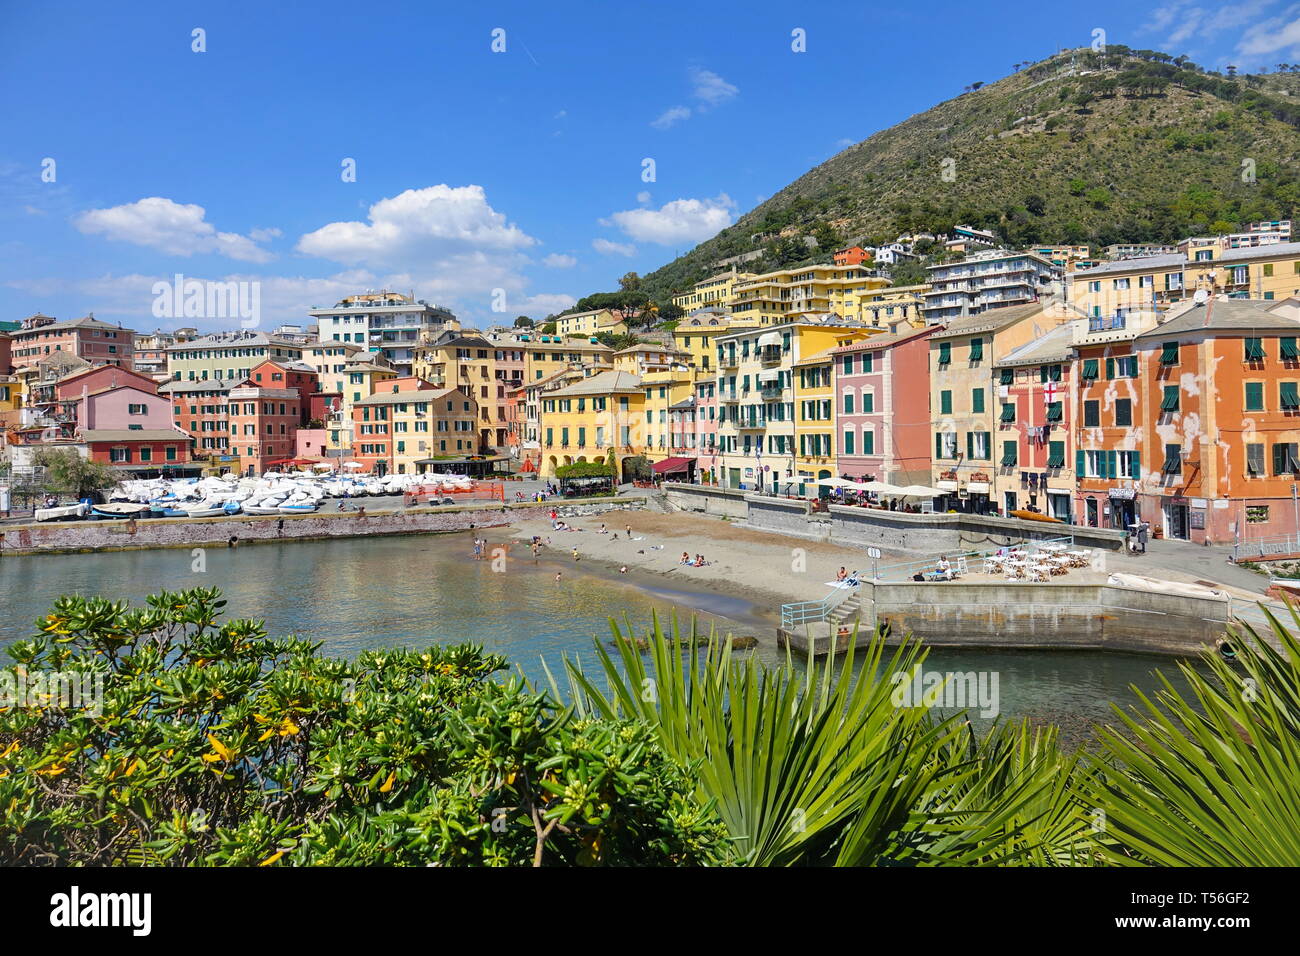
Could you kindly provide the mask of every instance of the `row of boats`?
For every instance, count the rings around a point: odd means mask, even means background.
[[[81,503],[36,509],[36,521],[165,517],[172,518],[208,518],[241,514],[255,515],[300,514],[316,512],[326,498],[345,499],[403,494],[414,488],[452,492],[472,486],[472,480],[465,476],[393,475],[388,476],[318,475],[305,472],[285,473],[270,471],[259,477],[231,475],[183,479],[137,479],[125,481],[110,494],[108,504]]]

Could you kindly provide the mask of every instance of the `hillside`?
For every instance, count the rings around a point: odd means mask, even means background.
[[[712,273],[719,259],[757,249],[766,249],[766,257],[748,268],[768,268],[808,258],[789,237],[818,234],[823,243],[883,242],[910,231],[947,232],[956,222],[994,229],[1011,245],[1053,242],[1104,244],[1119,241],[1171,241],[1256,220],[1292,217],[1300,203],[1300,71],[1231,77],[1201,70],[1182,57],[1112,46],[1104,57],[1086,50],[1061,53],[918,114],[834,156],[743,216],[729,228],[643,279],[643,289],[659,300]],[[1243,182],[1243,160],[1253,160],[1254,182]]]

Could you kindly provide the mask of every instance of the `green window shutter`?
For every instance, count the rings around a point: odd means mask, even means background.
[[[1098,377],[1099,364],[1097,359],[1086,359],[1083,364],[1081,376],[1084,381],[1096,380]]]
[[[844,410],[845,414],[854,414],[854,395],[851,393],[845,393],[844,398]]]
[[[1284,337],[1280,339],[1280,358],[1284,361],[1295,360],[1300,357],[1300,351],[1297,350],[1297,337]]]
[[[1245,411],[1260,411],[1264,410],[1264,383],[1260,382],[1247,382],[1245,385]]]
[[[983,356],[983,341],[980,337],[971,340],[970,349],[970,359],[972,362],[982,360]]]
[[[846,430],[843,434],[843,453],[846,455],[854,455],[854,432],[851,430]]]
[[[1244,338],[1244,357],[1246,361],[1262,361],[1265,356],[1263,342],[1261,338],[1252,337]]]
[[[1062,366],[1058,364],[1050,367],[1049,380],[1053,382],[1060,382],[1062,379]]]
[[[867,393],[863,395],[863,412],[869,414],[874,412],[874,393]]]
[[[1046,420],[1049,422],[1059,422],[1063,420],[1063,402],[1048,403]]]
[[[1108,357],[1106,360],[1106,377],[1108,380],[1115,378],[1115,362],[1114,358]]]
[[[949,415],[952,414],[952,398],[950,390],[943,390],[940,395],[941,403],[941,414]]]
[[[1099,426],[1099,409],[1100,405],[1099,401],[1094,400],[1084,401],[1083,412],[1083,425],[1086,427],[1094,427]]]
[[[1014,422],[1016,418],[1016,407],[1014,403],[1003,403],[1001,413],[1000,421],[1006,423]]]
[[[985,393],[983,388],[977,388],[972,391],[972,413],[983,413],[985,409]]]
[[[1118,477],[1117,458],[1117,452],[1113,450],[1105,451],[1106,467],[1107,477],[1113,479]]]
[[[1039,370],[1040,378],[1040,383],[1046,383],[1048,380],[1048,366],[1040,366]]]
[[[1010,385],[1014,383],[1014,369],[1009,368],[1005,368],[1000,371],[1000,383],[1004,385]]]
[[[951,342],[941,342],[939,345],[939,353],[938,364],[941,366],[946,366],[950,364],[951,360]]]
[[[1064,466],[1065,460],[1065,442],[1061,441],[1052,441],[1049,445],[1049,455],[1047,465],[1050,468],[1059,468]]]
[[[1285,410],[1295,410],[1300,407],[1300,395],[1297,394],[1297,382],[1282,382],[1280,385],[1280,401],[1281,407]]]
[[[967,450],[967,459],[974,459],[974,432],[967,432],[966,440]]]
[[[1076,464],[1075,468],[1076,476],[1083,476],[1085,471],[1085,452],[1081,449],[1076,451]]]
[[[942,433],[935,433],[935,458],[939,459],[943,457],[942,452]]]
[[[1166,411],[1170,412],[1179,410],[1179,390],[1178,386],[1165,386],[1163,390],[1163,397],[1161,405],[1161,411]]]
[[[1135,451],[1132,452],[1133,472],[1137,479],[1141,479],[1142,474],[1140,460],[1140,452]]]
[[[1174,365],[1178,363],[1179,359],[1179,344],[1176,342],[1168,342],[1163,344],[1161,356],[1160,360],[1162,365]]]
[[[1001,461],[1001,465],[1006,466],[1013,466],[1017,464],[1017,443],[1014,439],[1010,441],[1004,441],[1004,449]]]
[[[1132,426],[1132,415],[1131,400],[1127,399],[1120,399],[1116,401],[1115,410],[1115,422],[1116,426]]]
[[[863,432],[863,454],[870,455],[874,454],[874,432],[870,431]]]

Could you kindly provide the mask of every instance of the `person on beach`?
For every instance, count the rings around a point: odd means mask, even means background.
[[[607,532],[606,526],[603,522],[600,526],[598,533],[601,534],[606,534]]]
[[[952,578],[951,570],[951,566],[946,557],[942,555],[937,565],[937,573],[939,577],[946,580]]]
[[[624,573],[624,574],[628,573],[628,569],[626,565],[624,565],[620,567],[620,573]]]
[[[689,555],[687,552],[683,552],[680,559],[679,563],[683,565],[689,564],[691,560]]]
[[[842,582],[846,580],[848,576],[845,566],[841,566],[837,574],[837,581]]]
[[[572,551],[573,560],[576,561],[580,560],[579,550],[575,547]]]
[[[702,554],[696,554],[696,567],[704,567],[707,563],[704,558]]]
[[[631,526],[629,523],[626,527],[626,531],[628,539],[631,540],[632,536],[632,531]]]
[[[555,578],[555,582],[558,583],[561,581],[561,572],[557,572]]]

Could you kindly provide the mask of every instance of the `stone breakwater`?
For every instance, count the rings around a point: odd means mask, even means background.
[[[367,512],[363,515],[354,511],[300,515],[236,516],[230,518],[115,520],[40,523],[0,526],[0,555],[6,556],[228,545],[233,536],[239,545],[261,541],[314,540],[368,536],[458,532],[480,528],[503,527],[525,520],[547,518],[553,506],[572,514],[592,514],[643,507],[643,500],[605,498],[578,502],[487,504]]]

